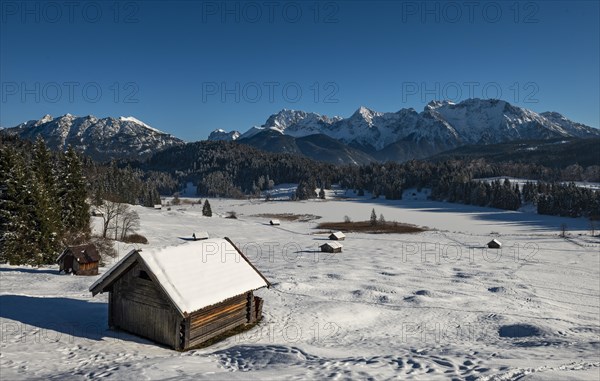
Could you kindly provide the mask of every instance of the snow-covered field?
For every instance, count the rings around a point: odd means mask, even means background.
[[[152,248],[177,244],[194,232],[207,230],[212,237],[230,237],[274,285],[257,293],[265,299],[263,321],[255,329],[203,349],[180,353],[123,332],[107,330],[107,295],[92,298],[87,289],[97,278],[58,275],[56,266],[41,269],[1,265],[0,269],[0,380],[59,380],[100,379],[112,380],[273,379],[340,379],[591,380],[600,379],[600,239],[590,237],[588,221],[428,201],[420,197],[408,197],[401,201],[359,199],[294,202],[280,201],[272,202],[210,199],[213,212],[220,215],[236,210],[239,220],[201,216],[201,205],[185,205],[159,210],[135,207],[141,217],[140,233],[149,238]],[[347,234],[342,254],[330,255],[313,251],[327,237],[314,228],[319,221],[342,221],[345,215],[355,221],[368,219],[372,208],[387,219],[427,226],[433,230],[409,235]],[[269,226],[266,218],[253,216],[262,213],[291,213],[320,215],[322,219],[308,222],[282,221],[282,226]],[[494,236],[504,244],[503,250],[487,251],[481,247]],[[558,234],[562,223],[566,223],[570,236],[562,239]],[[122,257],[132,246],[121,245],[118,250]]]

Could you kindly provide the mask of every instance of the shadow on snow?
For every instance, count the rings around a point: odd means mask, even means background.
[[[98,303],[61,297],[38,297],[22,295],[0,295],[0,317],[13,320],[22,324],[15,323],[14,327],[10,322],[3,323],[2,335],[4,340],[22,340],[21,336],[36,333],[41,336],[36,340],[56,341],[63,340],[72,340],[69,336],[78,337],[97,341],[109,339],[115,339],[144,343],[150,343],[148,341],[126,333],[122,331],[109,330],[107,325],[108,317],[108,308],[107,303]]]

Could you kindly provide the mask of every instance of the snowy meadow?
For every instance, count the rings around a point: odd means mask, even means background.
[[[180,353],[127,333],[107,329],[107,294],[92,297],[87,288],[99,277],[58,275],[58,266],[38,268],[1,265],[0,270],[1,380],[55,380],[254,379],[342,379],[571,380],[597,380],[600,375],[600,238],[590,235],[589,221],[430,201],[417,191],[408,191],[402,201],[379,200],[328,191],[326,200],[282,201],[210,199],[214,217],[202,217],[202,205],[183,204],[160,210],[135,206],[141,218],[139,233],[148,238],[149,245],[118,244],[119,258],[134,248],[162,247],[181,244],[194,232],[207,231],[211,237],[230,237],[273,285],[256,293],[264,299],[263,319],[255,328],[202,349]],[[372,234],[347,232],[342,254],[319,253],[318,246],[326,241],[329,232],[316,228],[319,222],[359,221],[368,219],[372,209],[389,220],[427,227],[425,232],[409,234]],[[321,217],[282,221],[281,226],[270,226],[265,214],[279,215],[283,213]],[[487,249],[484,245],[494,237],[504,244],[500,250]],[[567,236],[560,236],[563,223],[567,225]],[[238,219],[223,218],[234,210]],[[101,219],[93,216],[93,222],[98,230]],[[112,266],[107,262],[100,273]]]

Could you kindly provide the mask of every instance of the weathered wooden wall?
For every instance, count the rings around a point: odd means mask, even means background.
[[[179,313],[172,305],[162,290],[151,280],[139,278],[140,271],[148,271],[140,263],[136,263],[114,283],[109,300],[110,305],[109,310],[109,325],[135,334],[169,346],[176,349],[181,349],[181,344],[179,338],[180,323],[184,320]]]
[[[79,275],[98,275],[98,262],[91,262],[93,263],[78,264],[78,269],[76,270],[76,274]]]
[[[194,347],[216,336],[229,330],[250,322],[251,310],[249,300],[252,299],[252,292],[234,297],[225,301],[198,311],[191,314],[187,320],[187,331],[185,348]]]

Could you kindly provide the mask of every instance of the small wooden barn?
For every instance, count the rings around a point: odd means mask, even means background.
[[[162,209],[162,205],[160,204],[155,204],[154,207],[155,210],[160,210]]]
[[[206,239],[200,242],[190,242],[154,251],[142,251],[134,250],[129,253],[89,288],[93,295],[109,292],[108,315],[108,326],[113,329],[121,329],[179,350],[186,350],[199,345],[210,339],[241,326],[254,323],[261,319],[263,300],[253,295],[253,291],[271,285],[229,239]]]
[[[332,240],[344,240],[345,238],[345,234],[340,231],[336,231],[338,232],[333,232],[333,233],[329,235],[329,239]]]
[[[491,241],[487,243],[487,247],[490,248],[497,249],[501,248],[502,245],[501,242],[495,239],[492,239]]]
[[[338,242],[328,242],[320,246],[322,252],[337,253],[342,252],[343,245]]]
[[[69,274],[71,273],[77,275],[98,275],[98,268],[101,258],[94,244],[85,244],[87,245],[70,246],[65,249],[58,257],[56,261],[59,265],[59,271]]]
[[[270,225],[280,225],[281,223],[279,219],[272,219],[269,221]]]
[[[192,239],[195,240],[204,240],[209,238],[209,236],[208,232],[204,231],[199,231],[201,232],[194,232],[192,235]]]

